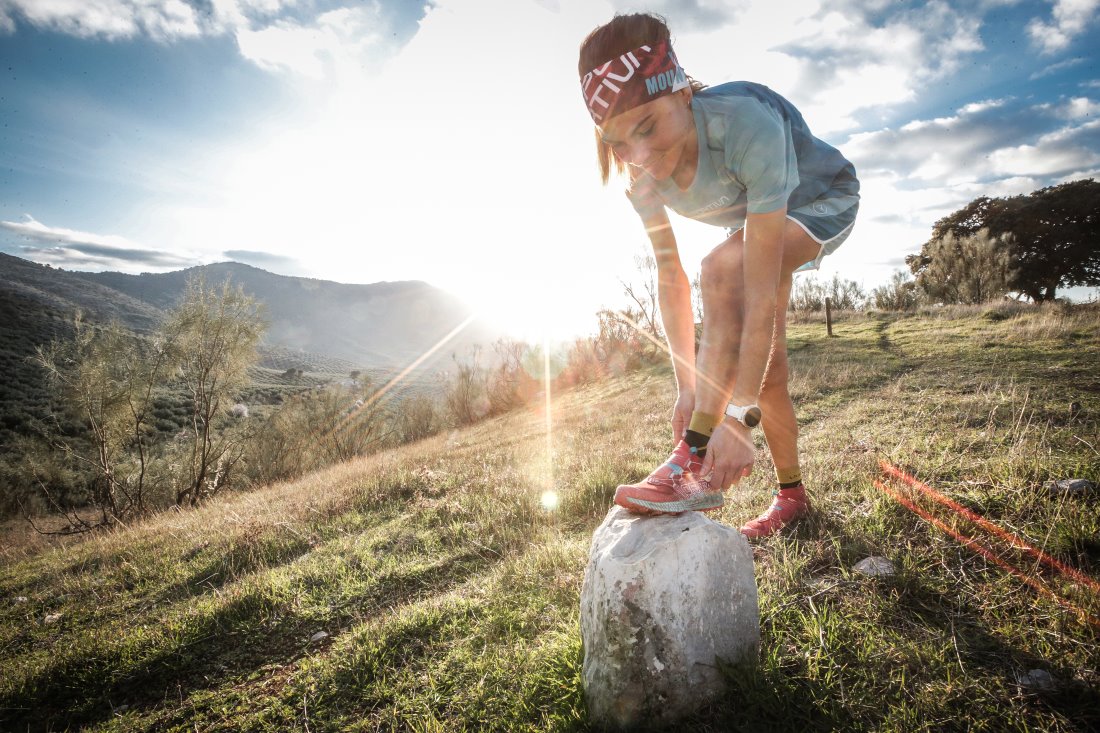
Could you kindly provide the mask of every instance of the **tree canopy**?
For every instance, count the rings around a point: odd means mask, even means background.
[[[1029,194],[1002,198],[980,197],[934,224],[931,238],[922,247],[920,253],[906,258],[911,271],[920,278],[932,266],[936,250],[942,250],[942,240],[949,236],[957,240],[975,236],[982,228],[1002,247],[1009,249],[1008,256],[1015,270],[1010,273],[1009,287],[1026,295],[1036,302],[1054,299],[1056,288],[1083,285],[1100,285],[1100,184],[1092,179],[1083,179],[1037,190]]]

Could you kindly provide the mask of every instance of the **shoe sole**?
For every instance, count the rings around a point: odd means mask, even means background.
[[[627,497],[624,501],[630,505],[625,508],[641,507],[651,512],[671,514],[678,514],[689,511],[706,511],[721,508],[724,504],[724,498],[722,494],[716,493],[708,493],[676,501],[666,502],[655,502],[633,497]]]

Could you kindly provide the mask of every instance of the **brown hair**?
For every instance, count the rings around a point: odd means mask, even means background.
[[[614,16],[611,21],[595,29],[585,38],[580,47],[578,66],[578,73],[581,78],[591,70],[611,59],[633,50],[643,45],[654,45],[663,41],[671,41],[671,35],[664,17],[655,14],[635,13]],[[603,142],[600,132],[597,128],[595,132],[598,160],[602,183],[607,184],[613,168],[619,176],[625,172],[627,166],[614,153],[610,146]],[[698,91],[706,86],[688,76],[693,92]]]

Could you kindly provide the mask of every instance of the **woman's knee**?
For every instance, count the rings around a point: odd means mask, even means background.
[[[742,280],[743,254],[743,245],[740,240],[732,237],[715,248],[702,259],[700,278],[700,284],[705,294],[712,289],[719,289],[727,291],[740,285]]]

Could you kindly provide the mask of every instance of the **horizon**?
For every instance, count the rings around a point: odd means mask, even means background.
[[[0,8],[0,70],[6,74],[0,159],[0,251],[68,269],[164,272],[228,259],[277,274],[351,284],[415,280],[431,284],[495,315],[505,329],[575,335],[591,329],[597,309],[622,303],[621,280],[633,278],[633,256],[647,251],[646,237],[617,185],[600,187],[592,157],[591,130],[574,73],[576,47],[587,32],[625,6],[625,2],[438,0],[420,6],[384,0],[364,4],[332,0],[223,0],[204,7],[165,0],[138,11],[122,0],[106,0],[101,14],[76,5],[12,0]],[[928,237],[933,223],[980,195],[1009,196],[1100,173],[1100,144],[1097,0],[882,4],[798,0],[778,10],[760,0],[739,5],[663,0],[650,6],[667,17],[686,72],[713,86],[739,77],[766,84],[796,103],[814,131],[855,163],[863,183],[861,215],[851,239],[824,262],[820,277],[839,276],[869,289],[885,282]],[[723,236],[718,229],[672,216],[685,268],[690,273]],[[1063,297],[1096,297],[1091,288],[1058,291]],[[471,89],[470,69],[493,69]]]

